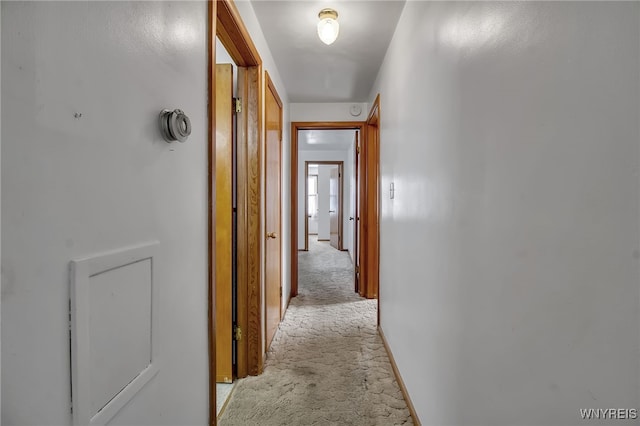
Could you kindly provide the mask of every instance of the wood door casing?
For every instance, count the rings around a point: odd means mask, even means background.
[[[208,314],[209,336],[209,424],[216,424],[215,374],[216,370],[215,275],[216,258],[215,253],[215,147],[216,143],[215,102],[216,77],[215,72],[216,35],[238,67],[237,88],[243,111],[236,114],[237,153],[237,324],[242,330],[242,338],[237,343],[237,377],[261,374],[263,367],[262,345],[263,339],[262,304],[262,239],[264,235],[262,227],[262,172],[261,154],[263,149],[262,128],[262,60],[236,7],[233,0],[208,1],[208,20],[209,30],[208,45],[210,50],[209,71],[210,78],[209,91],[209,136],[210,140],[209,159],[209,227],[210,231],[209,248],[209,310]]]
[[[238,377],[261,374],[263,369],[262,342],[262,290],[261,286],[263,254],[261,244],[264,234],[261,222],[262,197],[261,190],[261,163],[262,141],[260,129],[262,125],[261,112],[262,97],[261,92],[262,71],[260,65],[250,67],[239,67],[238,78],[239,83],[238,94],[242,103],[242,113],[238,114],[238,150],[237,193],[238,213],[238,324],[242,327],[243,337],[238,343]]]
[[[232,255],[233,239],[232,218],[233,122],[232,102],[233,94],[233,66],[229,64],[216,64],[216,109],[215,184],[215,206],[216,218],[215,225],[216,231],[215,238],[216,260],[215,271],[216,293],[216,381],[228,383],[233,382],[232,347]]]
[[[214,202],[215,192],[215,150],[216,142],[214,133],[216,128],[215,119],[215,86],[216,30],[217,2],[208,2],[207,9],[207,21],[208,33],[207,42],[208,56],[207,60],[208,75],[207,90],[208,122],[207,137],[208,141],[207,152],[207,214],[208,218],[207,222],[208,242],[207,252],[208,268],[207,299],[207,329],[208,367],[208,391],[209,395],[208,418],[208,426],[217,426],[217,404],[215,367],[216,363],[215,312],[215,259],[216,255],[215,248],[215,206]]]
[[[359,169],[359,185],[358,187],[360,200],[360,208],[358,213],[357,222],[359,236],[358,245],[359,249],[358,254],[357,270],[358,280],[359,294],[364,297],[366,296],[367,286],[366,287],[367,277],[366,257],[367,251],[366,239],[367,237],[367,210],[363,202],[367,196],[367,167],[366,156],[368,151],[365,143],[361,143],[358,155]],[[364,137],[368,135],[366,127]]]
[[[366,123],[366,140],[362,145],[360,154],[362,178],[361,196],[364,201],[361,217],[360,237],[361,241],[360,290],[362,296],[369,298],[377,298],[379,286],[379,195],[380,191],[379,184],[379,138],[380,102],[378,94],[372,107]]]
[[[358,130],[361,136],[367,124],[363,121],[344,122],[291,122],[290,177],[291,175],[290,192],[290,240],[291,260],[290,258],[291,288],[290,297],[295,297],[298,293],[298,254],[298,236],[299,216],[298,203],[299,198],[298,191],[298,177],[300,172],[298,169],[299,152],[298,154],[298,130],[338,130],[349,129]]]
[[[242,377],[260,374],[263,368],[262,343],[261,279],[262,273],[261,263],[262,259],[261,199],[262,167],[261,163],[262,139],[262,60],[233,0],[207,1],[208,54],[208,104],[209,110],[208,145],[208,249],[209,269],[207,321],[208,325],[209,425],[213,426],[217,423],[216,406],[216,293],[215,270],[217,254],[215,250],[216,230],[215,177],[216,115],[215,90],[216,86],[215,59],[216,35],[235,62],[238,66],[238,94],[242,101],[243,112],[237,115],[238,167],[238,263],[237,267],[238,285],[238,325],[242,327],[243,337],[238,343],[237,376]]]
[[[281,221],[281,151],[282,129],[282,103],[269,75],[265,72],[266,85],[265,96],[265,173],[266,177],[265,184],[265,223],[266,229],[265,260],[265,290],[266,312],[266,335],[265,352],[269,347],[281,320],[282,298],[282,285],[281,256],[282,252]]]

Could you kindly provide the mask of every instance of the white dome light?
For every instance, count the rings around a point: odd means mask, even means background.
[[[320,20],[318,23],[317,28],[318,35],[322,42],[328,45],[332,44],[337,38],[339,31],[339,23],[337,22],[338,14],[335,10],[331,9],[324,9],[320,11],[318,16]]]

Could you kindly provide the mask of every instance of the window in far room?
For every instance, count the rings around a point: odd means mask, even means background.
[[[317,191],[318,175],[308,175],[308,213],[311,217],[316,218],[318,214],[318,196]]]

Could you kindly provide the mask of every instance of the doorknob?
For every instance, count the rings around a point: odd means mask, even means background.
[[[349,217],[349,220],[352,221],[354,220],[354,217]]]
[[[329,213],[335,213],[335,210],[330,210]]]
[[[271,232],[267,233],[267,238],[271,238],[273,239],[277,238],[277,234],[274,232]]]

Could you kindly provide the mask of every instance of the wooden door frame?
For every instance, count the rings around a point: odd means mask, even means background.
[[[261,355],[262,340],[261,291],[261,180],[261,153],[263,141],[261,137],[262,119],[262,60],[232,0],[208,1],[208,101],[209,129],[208,144],[208,297],[209,407],[209,425],[216,425],[216,387],[215,312],[215,169],[215,55],[216,37],[218,37],[238,68],[238,95],[242,100],[242,112],[237,117],[238,167],[237,171],[238,215],[238,255],[237,276],[238,284],[237,293],[238,325],[242,328],[243,338],[238,342],[237,377],[260,374],[263,367],[263,359]]]
[[[305,220],[305,247],[304,251],[308,251],[309,244],[308,239],[309,232],[308,209],[308,177],[309,175],[308,170],[310,165],[337,165],[339,172],[339,194],[340,192],[339,201],[339,221],[338,225],[339,229],[339,250],[344,250],[343,241],[343,227],[344,215],[343,210],[344,204],[343,200],[344,194],[344,161],[318,161],[310,160],[305,162],[305,212],[304,216]]]
[[[291,297],[297,296],[298,292],[298,191],[298,130],[359,130],[362,139],[366,126],[366,122],[362,121],[355,121],[351,122],[347,121],[339,122],[291,122],[291,162],[290,166],[291,186],[290,200],[291,226],[290,232],[291,238],[290,244],[291,254]]]
[[[360,270],[360,294],[367,298],[378,298],[379,305],[379,250],[380,243],[379,230],[380,190],[379,153],[380,149],[379,145],[380,137],[379,131],[380,113],[380,95],[378,94],[372,105],[370,112],[366,121],[366,131],[362,145],[361,160],[365,176],[361,176],[364,189],[362,197],[366,198],[365,205],[361,219],[361,227],[362,233],[359,237],[362,243],[360,252],[365,254],[361,257]],[[378,309],[378,326],[379,324],[380,309]]]
[[[216,26],[217,2],[208,2],[207,13],[207,26],[208,74],[207,78],[208,96],[208,130],[207,153],[208,160],[207,173],[208,188],[207,201],[208,221],[207,225],[208,243],[207,258],[208,268],[207,315],[208,337],[209,399],[209,413],[208,424],[212,426],[217,425],[216,376],[215,292],[215,243],[216,239],[215,224],[215,207],[213,202],[215,198],[215,186],[216,182],[214,169],[215,161],[215,105],[214,96],[215,92],[216,32]]]
[[[359,173],[359,154],[363,136],[361,132],[356,132],[354,140],[354,161],[355,189],[356,199],[354,200],[354,214],[353,219],[354,223],[353,242],[353,252],[354,274],[354,292],[359,293],[359,273],[356,267],[359,263],[359,234],[358,230],[359,224],[360,197],[359,192],[359,182],[360,178]]]

